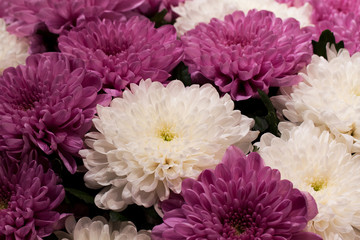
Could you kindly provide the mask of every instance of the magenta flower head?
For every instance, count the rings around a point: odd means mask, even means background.
[[[152,232],[152,239],[156,240],[165,239],[205,239],[214,240],[237,239],[247,240],[254,239],[272,240],[276,239],[317,240],[322,239],[315,234],[303,231],[307,224],[308,220],[312,219],[317,213],[317,207],[313,198],[307,193],[303,193],[293,187],[291,182],[287,180],[281,180],[279,171],[265,166],[263,161],[257,153],[251,153],[247,157],[237,147],[231,146],[226,152],[222,163],[217,166],[215,170],[206,170],[201,173],[198,180],[190,179],[183,180],[181,196],[175,196],[159,204],[164,212],[164,223],[155,227]]]
[[[312,21],[316,24],[324,20],[330,20],[333,16],[331,15],[342,13],[346,14],[353,13],[358,15],[360,12],[360,1],[358,0],[310,0],[310,2],[313,7],[313,12]]]
[[[199,83],[212,82],[224,93],[229,93],[233,100],[243,100],[256,96],[258,88],[266,92],[270,86],[290,86],[298,83],[301,79],[296,73],[310,62],[312,53],[311,34],[301,29],[298,21],[292,18],[284,20],[275,17],[272,12],[251,10],[246,16],[243,12],[237,11],[225,17],[224,21],[213,18],[209,24],[201,23],[194,29],[187,32],[181,39],[184,44],[185,58],[184,63],[188,66],[193,80]]]
[[[316,34],[317,40],[321,34],[324,30],[328,29],[334,33],[335,38],[336,42],[343,41],[345,47],[351,55],[355,53],[360,51],[360,15],[352,13],[334,13],[327,19],[317,23],[316,27],[317,31],[317,36]]]
[[[104,13],[109,11],[118,12],[127,12],[141,5],[145,0],[64,0],[60,1],[56,0],[13,0],[10,5],[9,12],[9,17],[13,22],[8,29],[11,33],[15,33],[19,36],[28,36],[34,34],[36,31],[45,27],[52,33],[59,34],[66,30],[68,30],[77,25],[78,22],[85,18],[97,17]]]
[[[9,7],[9,2],[7,1],[0,1],[0,18],[6,18],[7,14],[7,10]]]
[[[107,105],[110,101],[110,96],[97,94],[102,87],[101,80],[95,73],[91,73],[85,70],[84,63],[80,60],[69,58],[59,53],[49,53],[29,56],[25,65],[20,65],[15,68],[9,68],[5,70],[0,78],[0,150],[5,152],[8,157],[15,159],[27,159],[37,158],[55,153],[59,155],[67,169],[73,174],[76,169],[76,163],[73,156],[77,156],[78,152],[82,147],[82,138],[92,125],[91,121],[96,111],[96,104]]]
[[[43,171],[43,167],[34,161],[29,162],[23,162],[19,164],[9,159],[1,158],[0,161],[0,239],[35,240],[50,235],[53,231],[55,226],[63,216],[56,212],[54,208],[58,207],[65,197],[65,192],[62,185],[57,185],[58,179],[52,170]]]
[[[150,78],[155,81],[165,82],[170,75],[169,73],[183,58],[183,50],[181,41],[176,39],[176,29],[171,25],[166,25],[156,29],[151,21],[143,17],[135,16],[126,21],[111,21],[107,19],[90,22],[81,29],[76,29],[59,38],[59,48],[63,53],[83,59],[86,63],[86,68],[99,73],[103,81],[103,87],[106,92],[114,96],[121,96],[123,90],[132,83],[139,83],[140,80]]]

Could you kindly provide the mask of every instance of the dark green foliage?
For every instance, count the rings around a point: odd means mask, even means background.
[[[94,197],[87,193],[87,192],[76,189],[70,188],[65,188],[66,194],[70,194],[76,197],[81,200],[87,204],[94,204]]]
[[[344,42],[342,41],[336,43],[334,35],[330,30],[324,30],[321,35],[318,42],[314,41],[315,40],[312,41],[313,49],[314,54],[324,57],[326,59],[327,59],[326,46],[329,42],[330,44],[331,45],[335,45],[336,50],[338,51],[342,48],[344,48]]]
[[[266,108],[268,112],[266,116],[265,115],[265,119],[268,125],[268,129],[270,133],[274,134],[276,136],[280,136],[280,134],[278,130],[278,126],[279,120],[277,117],[275,108],[273,106],[271,101],[267,94],[260,90],[258,90],[259,95]],[[260,121],[261,124],[264,125],[264,123]],[[259,119],[254,119],[258,121],[259,123]]]
[[[173,69],[172,73],[171,80],[177,80],[175,79],[182,81],[185,86],[190,86],[191,84],[191,77],[188,71],[188,67],[182,62],[181,62]]]
[[[155,23],[155,28],[158,28],[164,25],[169,24],[169,22],[167,22],[164,18],[167,13],[167,10],[165,9],[161,10],[163,11],[156,13],[152,18],[151,16],[150,20]]]

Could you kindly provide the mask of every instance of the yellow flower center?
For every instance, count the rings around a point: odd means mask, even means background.
[[[352,94],[356,96],[360,96],[360,88],[358,87],[354,87],[351,92]]]
[[[8,199],[3,197],[3,198],[0,198],[0,210],[3,210],[8,208]],[[1,197],[1,193],[0,192],[0,197]]]
[[[173,130],[173,126],[169,124],[162,124],[162,125],[158,130],[158,137],[159,137],[165,141],[169,142],[170,141],[171,141],[178,136],[177,135]]]
[[[317,178],[312,178],[309,182],[310,186],[315,190],[313,191],[319,191],[327,187],[328,182],[327,179],[326,179],[322,177],[315,177]]]
[[[8,204],[7,201],[0,201],[0,210],[3,210],[8,208]]]

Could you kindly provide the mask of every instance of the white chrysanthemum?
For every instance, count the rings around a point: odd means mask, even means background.
[[[360,56],[359,52],[350,57],[349,52],[344,49],[340,51],[337,56],[335,50],[328,50],[328,61],[322,57],[314,55],[311,64],[307,65],[306,73],[300,73],[305,80],[296,86],[282,89],[283,95],[273,97],[272,100],[277,109],[281,110],[286,118],[293,122],[301,122],[305,120],[311,120],[318,126],[323,125],[327,127],[331,133],[335,135],[338,139],[348,145],[348,149],[354,152],[360,152]]]
[[[84,163],[88,170],[85,176],[85,181],[88,187],[95,188],[106,187],[94,198],[97,206],[105,209],[122,210],[129,204],[134,203],[148,207],[154,204],[158,199],[163,200],[168,199],[170,189],[178,194],[181,190],[182,180],[186,178],[196,178],[204,169],[213,168],[219,163],[227,147],[234,144],[246,152],[250,150],[252,141],[257,137],[258,133],[250,130],[255,121],[244,116],[237,110],[233,110],[234,104],[228,94],[220,98],[215,88],[208,84],[202,86],[194,85],[185,88],[179,80],[171,81],[165,88],[160,82],[142,81],[139,86],[132,84],[131,91],[125,90],[122,98],[113,99],[110,107],[98,107],[99,118],[93,120],[95,126],[99,132],[88,133],[86,143],[93,149],[83,150],[79,153],[84,157]]]
[[[259,148],[259,153],[267,165],[280,171],[282,177],[291,181],[296,188],[310,193],[316,201],[319,213],[308,225],[308,230],[316,233],[322,236],[324,240],[332,240],[336,239],[349,240],[360,239],[360,234],[353,228],[360,228],[360,173],[360,155],[352,156],[347,150],[346,145],[333,139],[329,132],[314,126],[314,122],[306,121],[299,126],[295,126],[291,123],[283,122],[279,124],[279,129],[281,133],[281,138],[276,137],[271,134],[267,133],[262,136],[260,142],[256,144]]]
[[[174,25],[179,36],[192,29],[199,23],[209,23],[212,18],[217,18],[223,20],[225,16],[232,13],[237,10],[240,10],[246,13],[252,9],[272,11],[277,17],[284,19],[292,17],[296,19],[300,22],[301,27],[310,26],[311,22],[312,7],[308,2],[303,6],[298,8],[294,7],[289,7],[285,4],[281,4],[273,0],[220,0],[188,0],[183,3],[180,3],[179,6],[173,8],[173,11],[179,15]]]
[[[26,59],[29,55],[28,51],[29,49],[29,45],[26,39],[20,39],[6,31],[6,25],[4,20],[0,18],[0,76],[4,70],[9,67],[15,67],[20,64],[24,64]]]
[[[142,230],[138,232],[135,225],[131,222],[109,222],[104,218],[100,216],[91,219],[87,217],[83,217],[76,222],[74,217],[72,215],[66,219],[65,223],[65,227],[68,233],[62,232],[59,231],[55,233],[59,240],[151,240],[150,231]]]

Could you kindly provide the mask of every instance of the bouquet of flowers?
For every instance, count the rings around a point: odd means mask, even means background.
[[[0,0],[0,239],[9,240],[79,240],[164,239],[321,240],[360,240],[360,89],[360,1],[356,0],[50,0]]]

